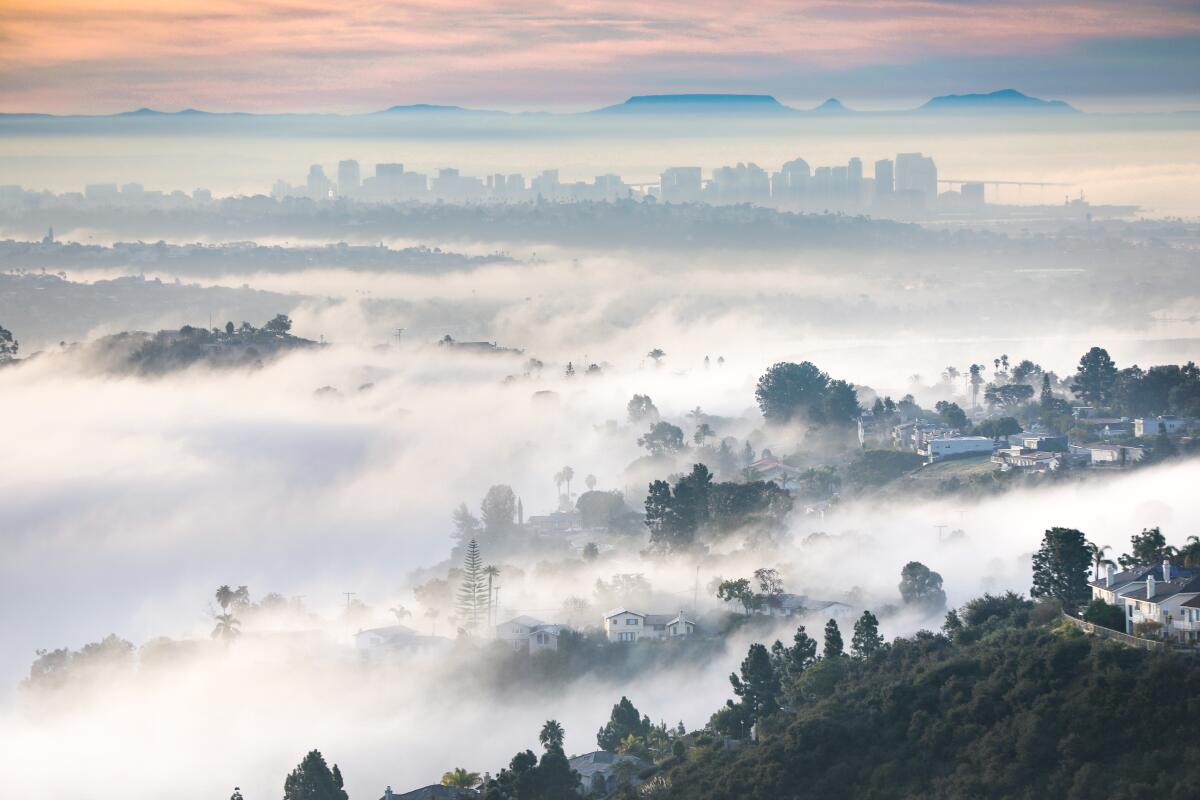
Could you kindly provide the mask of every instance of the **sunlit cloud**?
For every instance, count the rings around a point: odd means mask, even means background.
[[[207,3],[177,2],[51,0],[36,6],[6,2],[0,6],[0,106],[7,110],[106,111],[140,105],[255,110],[370,110],[392,102],[445,101],[518,107],[564,106],[619,100],[626,93],[710,87],[751,91],[792,70],[837,73],[878,65],[911,64],[942,58],[1020,58],[1051,53],[1069,68],[1072,47],[1108,40],[1200,35],[1200,13],[1192,3],[1028,3],[1012,0],[990,3],[916,2],[880,3],[800,2],[639,4],[620,0],[538,3],[478,1],[333,4],[300,0]]]

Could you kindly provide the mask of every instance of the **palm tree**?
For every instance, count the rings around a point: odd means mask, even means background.
[[[220,639],[227,642],[231,641],[241,635],[240,626],[240,621],[230,613],[224,613],[215,617],[216,623],[211,635],[215,639]]]
[[[1187,537],[1187,542],[1180,552],[1183,557],[1184,562],[1184,566],[1193,567],[1200,565],[1200,536],[1192,535]]]
[[[661,348],[656,347],[647,353],[648,357],[654,360],[656,366],[658,366],[666,354]]]
[[[215,597],[223,612],[227,612],[229,607],[234,601],[238,594],[228,585],[223,585],[218,587],[215,593]]]
[[[1116,566],[1115,562],[1105,556],[1106,552],[1112,550],[1111,546],[1094,544],[1088,541],[1087,548],[1092,560],[1095,581],[1099,582],[1100,578],[1100,570],[1109,566]]]
[[[546,749],[557,749],[561,750],[565,735],[563,728],[556,720],[551,719],[546,722],[539,735],[539,740]]]
[[[444,773],[441,779],[441,785],[449,787],[469,789],[477,786],[480,782],[480,775],[476,772],[470,772],[463,768],[459,767],[451,771]]]
[[[388,610],[396,617],[397,624],[401,624],[404,618],[413,616],[403,605],[398,605]]]
[[[493,580],[500,575],[500,571],[495,565],[488,565],[483,568],[482,572],[487,578],[488,604],[488,612],[489,626],[494,626],[495,622],[494,616],[493,591]]]
[[[554,474],[553,479],[556,485],[557,494],[561,506],[562,490],[562,486],[565,480],[562,470]]]
[[[570,500],[570,484],[575,474],[572,467],[568,466],[564,466],[561,473],[562,476],[567,488],[567,499]]]
[[[232,593],[232,597],[230,604],[233,608],[238,609],[245,608],[250,605],[250,594],[247,586],[243,585]]]

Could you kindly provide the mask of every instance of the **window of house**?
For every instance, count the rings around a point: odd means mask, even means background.
[[[636,618],[627,618],[626,623],[628,625],[637,625],[638,623],[638,619]]]

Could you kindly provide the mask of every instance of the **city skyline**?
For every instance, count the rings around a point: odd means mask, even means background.
[[[669,2],[650,9],[623,1],[537,4],[460,0],[347,7],[309,0],[206,4],[51,0],[32,9],[0,3],[0,36],[7,42],[0,63],[0,112],[106,113],[147,106],[235,111],[357,112],[398,104],[427,102],[516,110],[576,110],[638,94],[682,92],[768,93],[801,106],[835,95],[865,109],[896,107],[936,94],[991,90],[1010,86],[1102,110],[1195,108],[1200,60],[1200,9],[1187,2],[1158,2],[1131,7],[1116,3],[939,2],[870,4],[826,3],[713,3],[702,9]]]

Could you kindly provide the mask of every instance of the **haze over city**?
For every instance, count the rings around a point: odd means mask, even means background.
[[[340,800],[756,800],[760,798],[1190,798],[1200,778],[1193,745],[1200,666],[1200,238],[1200,10],[1194,3],[956,2],[571,3],[56,0],[0,4],[0,291],[0,739],[12,797]]]

